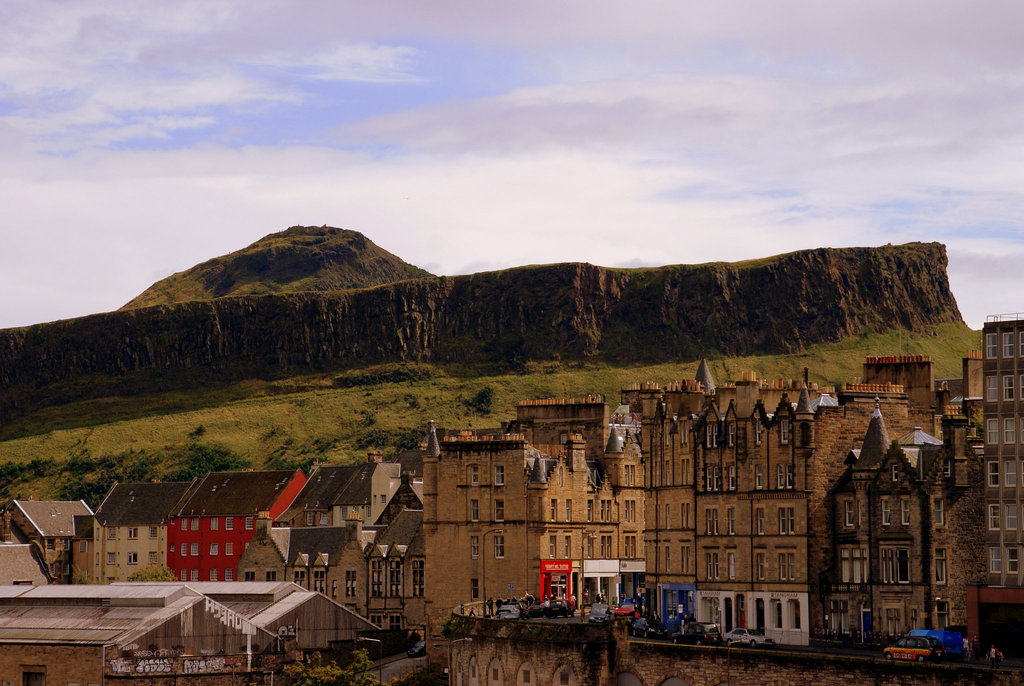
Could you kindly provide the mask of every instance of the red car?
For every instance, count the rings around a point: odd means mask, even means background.
[[[617,616],[639,617],[641,615],[632,601],[626,601],[614,609],[613,614]]]

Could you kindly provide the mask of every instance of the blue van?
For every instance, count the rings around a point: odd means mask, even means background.
[[[963,637],[961,633],[948,631],[915,629],[909,632],[907,636],[914,636],[933,637],[939,640],[943,644],[948,658],[962,659],[963,655],[962,645]]]

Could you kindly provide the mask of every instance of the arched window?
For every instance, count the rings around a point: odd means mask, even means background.
[[[806,447],[810,445],[811,441],[811,432],[809,423],[803,422],[800,426],[800,435],[801,445]]]

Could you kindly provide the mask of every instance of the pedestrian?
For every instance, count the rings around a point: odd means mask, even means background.
[[[965,636],[962,640],[962,660],[968,662],[973,661],[973,658],[970,640]]]
[[[489,597],[486,602],[487,616],[492,616],[494,611],[494,603],[493,598]]]
[[[994,669],[998,667],[999,663],[999,658],[1001,654],[995,644],[992,644],[989,651],[990,667]]]
[[[981,657],[980,652],[980,644],[976,633],[972,639],[971,649],[972,659],[976,659]]]

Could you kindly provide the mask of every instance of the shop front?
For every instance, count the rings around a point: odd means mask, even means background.
[[[632,598],[635,602],[642,603],[646,608],[647,602],[645,584],[645,578],[646,560],[619,560],[619,579],[620,593],[626,598]]]
[[[671,631],[679,631],[682,624],[688,617],[695,617],[695,607],[694,609],[696,587],[692,584],[660,584],[659,589],[659,600],[660,618],[663,624]]]
[[[542,560],[539,581],[539,599],[568,597],[573,590],[569,587],[573,564],[571,560]]]
[[[605,602],[618,597],[619,590],[619,560],[591,560],[583,560],[584,578],[585,582],[584,587],[583,602],[588,605],[598,601],[598,597]]]
[[[763,631],[765,635],[780,644],[797,645],[809,645],[808,616],[809,606],[807,593],[776,591],[750,593],[751,613],[748,627]]]

